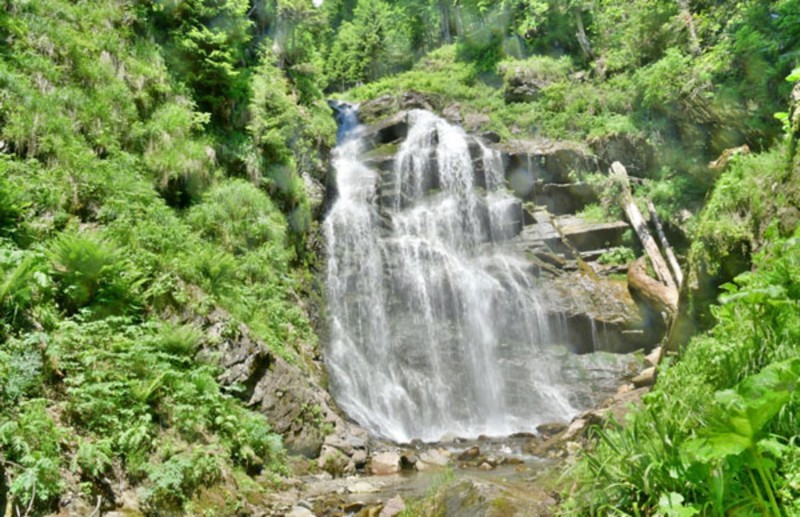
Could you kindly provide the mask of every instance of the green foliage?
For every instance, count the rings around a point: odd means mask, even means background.
[[[473,64],[478,72],[493,72],[498,64],[504,57],[503,43],[504,39],[502,32],[490,26],[482,27],[471,33],[459,39],[456,46],[456,55],[458,60]]]
[[[245,54],[245,48],[251,37],[251,23],[247,18],[248,2],[244,0],[223,0],[211,2],[192,0],[181,2],[152,2],[148,0],[142,3],[153,22],[160,30],[159,34],[166,37],[164,41],[168,66],[184,79],[193,91],[195,98],[202,110],[212,113],[221,123],[230,123],[247,102],[247,73],[239,65]]]
[[[127,264],[118,254],[111,243],[92,233],[62,233],[52,244],[48,253],[57,289],[56,298],[60,306],[70,315],[77,313],[80,309],[87,308],[96,316],[117,315],[136,311],[139,280],[135,276],[134,269]]]
[[[326,63],[326,72],[330,81],[341,86],[357,84],[366,81],[372,81],[386,74],[409,66],[411,53],[408,28],[400,17],[401,13],[390,4],[382,0],[358,0],[353,11],[352,21],[345,21],[339,28],[333,41]]]
[[[584,483],[598,492],[586,491],[571,503],[585,511],[602,512],[612,508],[630,512],[667,511],[693,511],[713,515],[741,514],[784,515],[782,508],[794,508],[800,492],[796,483],[797,467],[789,445],[799,430],[796,415],[799,402],[794,392],[800,366],[800,312],[797,305],[800,298],[800,240],[797,236],[787,239],[776,239],[756,258],[756,271],[740,276],[714,311],[717,323],[709,335],[696,337],[676,364],[662,367],[657,386],[646,398],[644,407],[630,415],[624,428],[600,431],[600,441],[579,465]]]
[[[63,485],[60,472],[61,462],[60,444],[64,436],[63,430],[59,429],[47,411],[47,402],[43,399],[33,399],[21,404],[14,419],[4,417],[0,422],[0,443],[5,451],[6,459],[15,463],[15,474],[12,478],[9,492],[16,504],[17,509],[33,506],[31,503],[47,504],[57,497]]]
[[[291,262],[297,253],[288,247],[290,228],[299,236],[308,228],[310,216],[298,170],[320,176],[336,129],[315,78],[303,84],[301,60],[320,60],[300,39],[280,57],[294,60],[291,70],[281,69],[272,57],[256,51],[246,2],[73,2],[46,0],[39,2],[6,2],[0,12],[0,438],[12,514],[51,514],[63,492],[80,490],[88,497],[103,494],[110,481],[137,486],[150,514],[184,513],[195,494],[228,481],[282,470],[282,445],[264,417],[243,407],[238,387],[221,387],[210,341],[203,327],[203,315],[213,310],[229,319],[232,330],[247,323],[251,336],[290,359],[300,342],[315,342],[306,315],[296,302],[301,286]],[[277,170],[291,171],[284,184]]]
[[[13,237],[17,226],[21,220],[24,213],[25,206],[20,190],[11,184],[5,176],[0,176],[0,237]]]
[[[635,251],[628,247],[614,247],[603,253],[598,260],[601,264],[610,265],[626,265],[636,259]]]
[[[270,242],[283,246],[286,232],[286,226],[283,218],[266,195],[251,184],[241,180],[236,180],[216,186],[209,192],[204,202],[196,206],[190,211],[187,220],[200,234],[219,243],[231,253],[244,253]]]
[[[103,321],[89,324],[63,323],[54,335],[54,351],[66,380],[68,400],[65,417],[75,429],[97,439],[79,441],[74,463],[86,477],[95,477],[113,461],[121,460],[130,472],[145,488],[145,498],[148,504],[160,509],[179,508],[197,488],[216,482],[230,463],[246,468],[260,469],[280,460],[280,438],[269,432],[269,426],[263,417],[243,409],[230,394],[222,391],[215,378],[215,369],[191,359],[200,337],[196,329],[152,322],[136,325],[119,318],[109,318]],[[159,436],[162,428],[172,429],[168,436]]]
[[[566,80],[571,72],[573,72],[573,65],[571,59],[565,56],[558,58],[536,55],[523,60],[507,60],[499,63],[497,67],[498,71],[503,77],[506,82],[513,78],[522,78],[526,80],[534,80],[546,83],[551,83]]]
[[[26,253],[12,246],[3,246],[0,250],[0,272],[3,276],[0,280],[0,305],[3,322],[11,328],[26,329],[31,328],[32,320],[30,311],[39,304],[45,302],[49,297],[52,282],[47,270],[44,257],[41,253],[33,252]]]
[[[323,156],[334,144],[336,131],[335,124],[329,107],[319,99],[308,105],[299,104],[288,82],[272,62],[270,53],[266,51],[261,65],[256,69],[252,83],[252,98],[249,109],[250,121],[247,129],[252,138],[252,144],[242,150],[243,159],[248,176],[257,184],[265,183],[268,190],[288,216],[290,228],[294,234],[303,234],[310,226],[311,215],[300,172],[306,172],[316,177],[324,175]]]
[[[792,203],[798,194],[793,181],[787,181],[785,188],[773,194],[771,186],[783,183],[787,179],[782,154],[778,150],[768,153],[735,157],[732,161],[730,168],[715,184],[713,193],[694,228],[695,241],[692,247],[692,260],[705,260],[711,273],[716,273],[720,264],[728,255],[737,253],[747,255],[764,236],[768,226],[779,206]],[[708,254],[711,249],[714,253],[713,257]]]
[[[139,137],[143,151],[144,165],[161,193],[173,206],[186,206],[197,200],[213,178],[214,168],[214,150],[198,134],[208,121],[208,116],[193,111],[188,100],[179,98],[174,102],[167,103],[159,107],[141,129]]]

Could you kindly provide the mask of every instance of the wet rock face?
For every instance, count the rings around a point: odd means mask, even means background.
[[[265,344],[250,334],[245,324],[233,328],[229,315],[217,310],[200,323],[208,335],[208,344],[201,350],[200,355],[218,363],[222,370],[219,380],[226,385],[241,385],[245,390],[239,395],[252,408],[266,415],[274,431],[282,435],[287,452],[313,458],[319,457],[324,444],[328,444],[328,458],[336,451],[343,457],[330,462],[333,468],[345,470],[356,451],[366,449],[367,432],[362,429],[345,421],[339,414],[334,402],[321,383],[322,371],[320,365],[311,365],[304,367],[289,363],[271,352]]]
[[[587,144],[576,142],[544,140],[524,140],[495,144],[470,135],[469,150],[477,186],[485,189],[487,180],[482,145],[500,150],[507,188],[520,200],[504,208],[509,226],[498,235],[486,236],[494,240],[508,240],[510,245],[528,255],[531,260],[531,275],[538,277],[544,291],[551,291],[545,302],[558,342],[579,343],[572,348],[581,353],[602,350],[623,352],[655,346],[665,329],[662,325],[650,330],[646,311],[642,313],[623,285],[599,277],[590,270],[624,274],[626,267],[604,268],[596,261],[609,249],[622,244],[629,225],[623,221],[593,222],[584,220],[574,215],[589,204],[598,202],[598,195],[592,187],[575,179],[582,174],[603,172],[605,161],[620,153],[636,170],[650,167],[653,161],[651,149],[631,135],[614,135]],[[398,146],[408,133],[408,111],[398,111],[368,126],[365,131],[373,147],[367,158],[368,164],[379,171],[380,179],[379,195],[381,204],[404,206],[404,193],[397,188],[393,175]],[[398,109],[401,103],[395,96],[394,101],[382,98],[367,108],[371,115],[381,110]],[[430,185],[423,185],[423,189],[435,194],[439,187],[436,175],[432,173]],[[457,118],[459,106],[446,106],[451,118]],[[430,160],[435,167],[436,157],[431,155]],[[387,229],[392,226],[387,216]]]

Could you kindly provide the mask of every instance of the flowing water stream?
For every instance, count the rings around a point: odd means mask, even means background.
[[[483,434],[496,436],[531,430],[539,423],[566,419],[575,412],[560,373],[559,359],[548,351],[550,332],[528,262],[506,245],[521,217],[519,202],[506,190],[502,162],[498,153],[469,138],[463,130],[423,110],[410,111],[408,132],[388,171],[367,164],[364,156],[370,147],[352,106],[338,106],[339,142],[333,157],[337,196],[324,222],[328,256],[327,299],[331,320],[331,340],[325,353],[334,397],[347,414],[374,433],[399,442],[414,440],[435,441],[446,435],[473,437]]]

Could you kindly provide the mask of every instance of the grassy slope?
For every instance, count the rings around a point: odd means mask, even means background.
[[[216,366],[194,360],[199,346],[214,346],[198,325],[212,310],[228,312],[227,328],[233,337],[239,322],[245,323],[276,352],[291,360],[299,343],[316,341],[305,314],[294,302],[303,282],[291,236],[296,234],[267,192],[275,192],[276,175],[261,179],[257,162],[248,181],[231,178],[208,115],[197,111],[191,92],[169,71],[140,9],[129,2],[44,0],[6,3],[0,15],[0,421],[1,498],[23,513],[30,506],[36,514],[55,510],[60,496],[77,491],[93,502],[97,494],[107,498],[110,484],[124,483],[137,488],[145,509],[152,513],[190,508],[202,487],[233,483],[237,488],[208,511],[220,516],[265,487],[247,480],[282,469],[281,438],[271,433],[265,417],[247,410],[230,389],[224,389],[216,382]],[[283,117],[297,120],[311,116],[295,100],[279,70],[266,61],[252,72],[253,101],[248,116],[254,127],[238,136],[251,149],[282,145],[290,127],[268,111],[280,105]],[[299,154],[279,169],[295,191],[276,200],[298,222],[304,201],[289,167],[306,155]],[[320,142],[331,142],[334,124],[325,114],[315,131]]]

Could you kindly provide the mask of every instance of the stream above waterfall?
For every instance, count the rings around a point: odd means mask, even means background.
[[[567,420],[588,404],[574,387],[582,381],[569,373],[569,354],[563,351],[566,320],[553,317],[542,309],[542,293],[529,259],[512,244],[521,229],[523,215],[520,202],[506,186],[505,172],[498,152],[427,110],[410,110],[406,134],[395,150],[390,166],[378,167],[366,160],[372,145],[352,106],[340,104],[336,106],[339,135],[333,159],[335,197],[323,224],[327,248],[327,299],[332,333],[325,352],[334,398],[351,417],[374,434],[399,442],[440,440],[444,436],[501,436],[534,429],[541,423]]]

